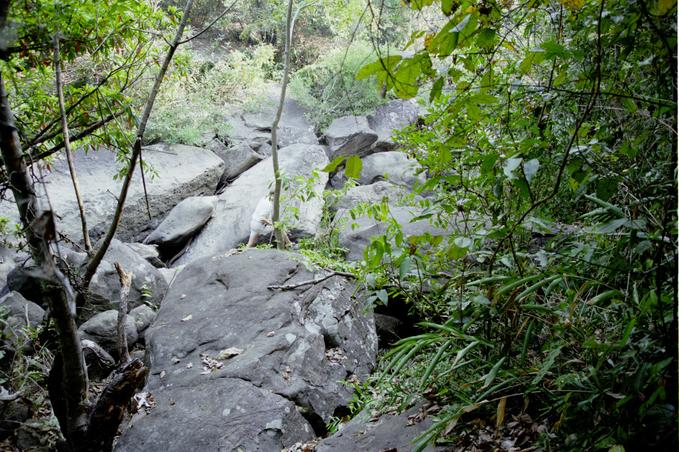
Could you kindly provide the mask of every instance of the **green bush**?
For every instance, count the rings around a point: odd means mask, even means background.
[[[290,90],[294,97],[308,109],[312,114],[309,118],[319,131],[325,128],[333,119],[345,115],[360,115],[368,112],[389,100],[382,97],[377,83],[372,79],[356,80],[355,77],[360,67],[375,59],[376,55],[371,47],[365,43],[357,42],[346,48],[336,49],[326,56],[296,72],[291,79]]]
[[[234,51],[225,59],[216,63],[198,60],[189,52],[185,52],[178,56],[178,68],[175,72],[176,77],[169,79],[164,83],[155,105],[146,136],[147,141],[152,142],[162,141],[192,145],[203,145],[206,135],[227,136],[229,130],[225,118],[226,105],[239,105],[246,109],[256,103],[258,94],[267,80],[275,76],[274,56],[275,50],[271,45],[260,45],[247,52]]]

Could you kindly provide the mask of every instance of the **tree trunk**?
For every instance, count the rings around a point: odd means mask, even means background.
[[[284,57],[284,70],[279,103],[272,127],[271,138],[272,136],[272,158],[275,183],[275,187],[273,203],[273,211],[272,220],[274,228],[274,232],[278,249],[283,249],[287,246],[280,223],[280,204],[281,188],[282,184],[279,164],[277,132],[278,126],[281,118],[284,105],[289,75],[289,58],[292,34],[292,12],[293,0],[288,0]]]

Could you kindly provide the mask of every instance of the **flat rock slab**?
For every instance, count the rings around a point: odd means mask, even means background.
[[[226,251],[246,242],[250,232],[250,220],[259,200],[269,193],[269,188],[273,182],[273,171],[271,158],[267,158],[244,173],[230,185],[219,195],[213,217],[195,238],[184,254],[175,261],[176,265],[186,264],[199,258]],[[289,235],[294,237],[315,235],[321,220],[323,205],[322,193],[327,181],[327,173],[319,172],[318,177],[312,184],[314,196],[304,202],[292,198],[288,195],[283,198],[282,220],[290,226]],[[290,188],[293,192],[301,186],[293,180],[298,176],[310,177],[313,171],[327,165],[328,159],[321,145],[295,144],[281,149],[279,158],[282,174],[291,181]],[[293,209],[297,209],[298,219],[292,218]]]
[[[258,388],[242,379],[222,378],[217,381],[205,380],[190,387],[167,387],[161,392],[154,392],[155,406],[149,414],[136,414],[115,447],[116,451],[162,452],[179,451],[279,451],[287,445],[300,441],[306,441],[314,436],[312,428],[297,410],[293,403],[280,396]]]
[[[157,173],[157,178],[146,172],[146,182],[150,212],[154,218],[161,217],[184,198],[194,195],[212,194],[224,169],[224,162],[212,152],[201,148],[181,145],[155,145],[144,149],[143,161]],[[113,178],[122,166],[115,159],[115,153],[106,150],[86,153],[81,151],[73,153],[91,237],[94,242],[103,235],[111,222],[122,182]],[[82,241],[81,224],[72,184],[64,155],[60,155],[55,159],[50,172],[42,170],[49,200],[57,215],[58,231],[77,243]],[[150,222],[147,213],[141,176],[138,168],[130,187],[121,221],[116,236],[123,241],[137,241],[143,238]],[[14,224],[19,221],[13,201],[7,200],[0,203],[0,215],[9,217]],[[46,207],[47,203],[44,191],[37,186],[39,193]],[[35,173],[40,174],[36,167]]]
[[[121,439],[118,450],[234,450],[239,445],[245,450],[276,450],[313,437],[312,425],[320,426],[351,399],[351,391],[340,382],[353,377],[365,378],[374,367],[377,345],[372,314],[355,297],[356,285],[342,277],[334,276],[320,283],[302,285],[290,290],[269,289],[275,285],[293,285],[312,280],[317,276],[306,268],[299,255],[273,250],[250,249],[244,252],[221,254],[199,260],[185,267],[172,285],[153,324],[146,332],[147,350],[151,371],[145,390],[153,394],[158,406],[145,413],[135,415]]]
[[[413,440],[426,431],[432,424],[431,416],[420,420],[416,419],[420,408],[413,408],[399,415],[385,414],[376,419],[372,419],[369,412],[363,411],[345,425],[335,434],[319,442],[316,447],[316,452],[374,451],[409,451],[414,449]],[[443,449],[429,445],[422,450],[430,452]]]
[[[338,209],[350,209],[357,206],[360,203],[376,204],[384,200],[395,202],[408,197],[410,192],[404,187],[385,181],[380,181],[367,185],[359,185],[348,189],[344,195],[337,200],[333,208]]]

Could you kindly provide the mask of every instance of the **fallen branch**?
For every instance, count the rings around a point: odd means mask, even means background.
[[[343,276],[349,278],[355,279],[357,277],[351,273],[347,272],[337,271],[331,271],[323,276],[315,279],[302,281],[298,283],[291,284],[285,285],[273,285],[266,287],[270,290],[283,290],[281,291],[297,289],[296,288],[308,285],[313,285],[324,281],[334,276]]]

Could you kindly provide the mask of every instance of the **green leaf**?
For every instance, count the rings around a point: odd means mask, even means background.
[[[496,30],[491,28],[484,28],[478,32],[476,41],[477,45],[482,48],[488,50],[492,48],[495,44],[496,38]]]
[[[558,347],[550,352],[537,374],[531,383],[533,385],[537,385],[547,374],[554,364],[555,360],[559,355],[561,351],[561,347]]]
[[[322,172],[326,172],[330,173],[336,171],[337,167],[343,163],[346,157],[344,156],[339,156],[334,159],[327,165],[325,167],[321,169]]]
[[[444,15],[448,16],[452,13],[453,9],[453,7],[455,4],[455,0],[441,0],[441,11],[442,11]]]
[[[359,179],[361,174],[362,166],[362,162],[361,158],[355,155],[349,156],[346,161],[345,174],[348,178]]]
[[[405,257],[399,266],[399,279],[402,280],[409,274],[413,266],[412,259],[410,256]]]
[[[485,376],[484,381],[484,385],[480,389],[484,389],[490,386],[496,377],[502,365],[506,359],[506,357],[504,357],[499,360]]]
[[[402,58],[400,55],[392,55],[387,57],[386,57],[365,65],[357,72],[356,77],[357,80],[361,80],[370,76],[385,72],[391,72],[396,65]]]
[[[444,79],[443,77],[439,77],[433,84],[430,93],[429,99],[430,103],[436,100],[440,97],[444,83]]]

